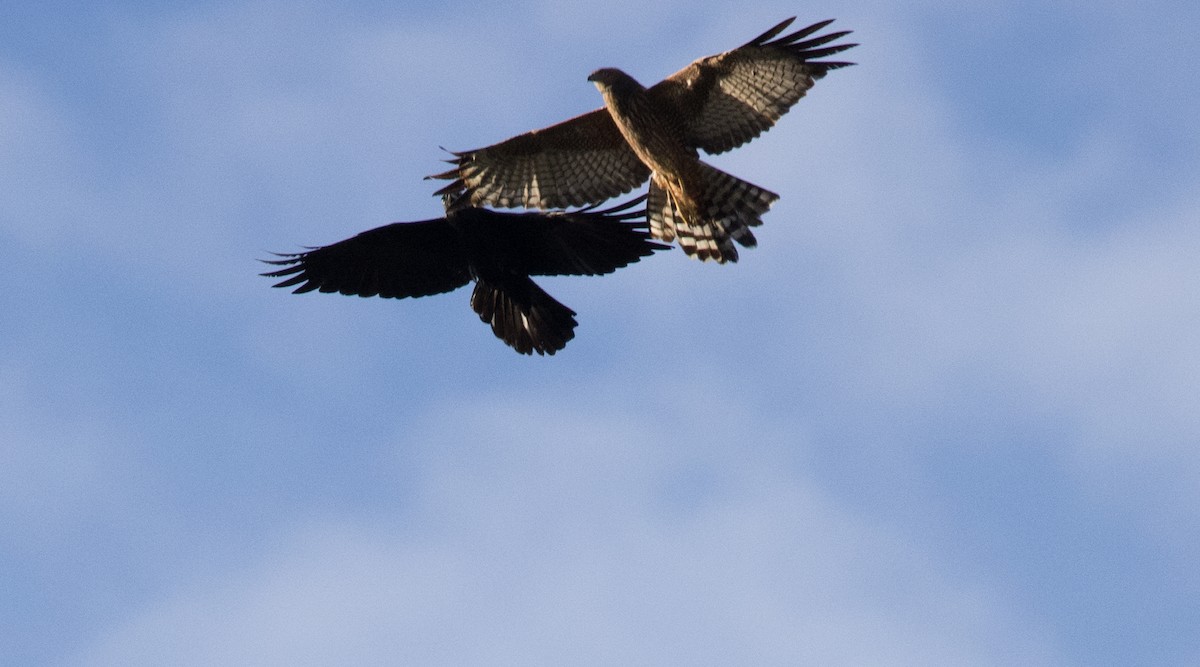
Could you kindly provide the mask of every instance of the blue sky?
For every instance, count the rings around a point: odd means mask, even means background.
[[[787,3],[601,2],[278,4],[7,3],[0,13],[0,355],[0,656],[3,664],[435,664],[1200,665],[1200,184],[1199,10],[1187,2]],[[547,290],[579,312],[577,338],[555,358],[524,358],[503,346],[467,307],[468,292],[403,302],[272,291],[255,259],[441,211],[424,176],[441,169],[441,149],[480,146],[599,106],[588,72],[615,65],[650,83],[699,57],[733,47],[793,14],[855,30],[857,67],[831,73],[767,135],[713,163],[783,195],[737,266],[702,265],[673,250],[601,279],[544,279]]]

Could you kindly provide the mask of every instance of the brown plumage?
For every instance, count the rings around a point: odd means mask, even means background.
[[[847,62],[818,60],[856,46],[852,44],[826,45],[850,33],[845,31],[810,37],[833,21],[820,22],[775,39],[795,18],[784,21],[739,48],[698,60],[648,89],[618,69],[598,69],[589,78],[603,94],[605,107],[549,127],[523,134],[485,148],[455,153],[453,170],[430,177],[451,180],[438,194],[451,194],[474,206],[556,208],[593,204],[629,191],[651,178],[646,208],[651,232],[657,239],[678,240],[689,256],[721,262],[737,260],[736,242],[749,247],[756,243],[750,227],[761,224],[761,216],[779,196],[716,169],[698,159],[700,149],[714,155],[744,144],[769,128],[828,71],[852,64]]]
[[[501,340],[522,354],[554,354],[574,337],[575,312],[550,296],[529,278],[533,275],[604,275],[667,247],[650,240],[643,214],[636,209],[645,199],[641,197],[607,209],[543,213],[503,213],[480,208],[449,206],[445,218],[417,222],[395,223],[367,231],[340,242],[267,261],[283,268],[260,275],[284,279],[274,287],[296,287],[295,294],[317,290],[365,297],[406,298],[449,292],[475,280],[470,306]]]

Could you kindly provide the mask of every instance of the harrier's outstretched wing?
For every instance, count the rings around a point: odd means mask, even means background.
[[[811,37],[833,22],[823,21],[773,40],[794,21],[794,17],[784,21],[742,46],[726,52],[698,60],[647,90],[651,99],[678,114],[685,131],[684,143],[712,154],[724,152],[748,142],[768,129],[820,79],[830,70],[848,66],[850,62],[818,60],[854,48],[855,44],[826,45],[848,35],[850,30]]]
[[[523,207],[549,209],[591,205],[628,192],[648,179],[649,171],[628,146],[605,109],[598,109],[546,128],[525,133],[485,148],[453,153],[453,169],[427,178],[450,180],[437,194],[465,194],[466,201],[472,206]]]

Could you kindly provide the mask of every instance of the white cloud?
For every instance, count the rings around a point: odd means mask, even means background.
[[[79,656],[79,664],[149,664],[169,656],[176,664],[325,664],[336,661],[363,664],[697,663],[818,664],[1051,664],[1053,656],[1039,629],[1022,622],[998,593],[944,571],[935,556],[888,529],[839,509],[805,480],[793,478],[759,448],[738,449],[698,436],[701,464],[654,428],[633,425],[617,413],[563,413],[532,400],[452,407],[431,414],[406,442],[421,451],[415,462],[426,481],[414,511],[400,518],[318,522],[300,526],[266,552],[260,561],[215,580],[188,583],[124,622]],[[681,505],[676,485],[698,477],[710,480],[691,489]]]

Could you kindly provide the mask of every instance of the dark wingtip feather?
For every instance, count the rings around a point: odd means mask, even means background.
[[[278,265],[290,264],[298,261],[311,251],[319,249],[321,246],[301,246],[303,250],[299,252],[287,253],[270,252],[268,253],[282,259],[270,260],[262,259],[256,260],[264,263]]]
[[[286,267],[285,268],[272,271],[260,273],[258,275],[263,277],[276,278],[287,276],[302,270],[299,266],[294,265]]]
[[[822,45],[836,40],[851,34],[853,31],[846,30],[832,33],[801,42],[789,42],[789,48],[796,51],[807,51]]]
[[[845,44],[819,49],[811,50],[804,53],[806,60],[811,60],[829,56],[845,51],[858,45],[856,44]]]
[[[293,264],[297,260],[292,259],[270,260],[260,260],[259,261],[266,264],[278,266],[288,266]],[[257,275],[264,276],[268,276],[272,274],[269,272],[267,273],[261,273]]]
[[[300,285],[292,292],[298,294],[308,292],[316,289],[321,285],[311,279],[303,262],[308,252],[300,253],[270,253],[282,259],[272,260],[258,260],[262,262],[271,265],[284,267],[279,269],[258,274],[261,276],[271,278],[283,278],[285,279],[272,285],[273,288],[285,288]],[[316,248],[308,247],[309,252]]]
[[[291,293],[300,294],[309,292],[318,288],[319,284],[309,279],[307,275],[301,274],[287,280],[274,285],[272,287],[290,287],[296,285],[300,285]]]
[[[814,78],[822,78],[828,71],[856,65],[858,63],[841,61],[829,62],[820,61],[813,63],[809,63],[809,66],[815,68],[813,74]]]
[[[436,174],[425,176],[424,180],[436,179],[447,180],[455,179],[459,177],[459,168],[463,165],[464,157],[474,151],[466,151],[460,152],[449,150],[442,146],[439,146],[440,149],[452,155],[453,158],[441,160],[449,164],[455,165],[455,168]]]
[[[772,47],[784,49],[808,61],[838,53],[857,46],[857,44],[846,44],[836,45],[824,48],[816,48],[850,35],[853,31],[847,30],[834,32],[829,34],[806,39],[815,33],[833,23],[833,19],[818,22],[772,41],[760,44],[764,47]]]
[[[462,192],[466,189],[466,185],[462,179],[456,179],[447,185],[434,192],[434,196],[456,195]]]
[[[457,179],[459,176],[459,171],[457,167],[456,168],[435,174],[425,176],[423,180],[429,180],[433,179],[446,180]],[[453,164],[458,164],[455,162],[450,162]]]
[[[785,29],[795,21],[796,17],[794,16],[781,22],[752,40],[745,45],[748,46],[761,46],[773,38]]]
[[[778,39],[772,44],[780,45],[793,43],[823,29],[834,22],[836,19],[827,19],[810,25],[803,28]]]
[[[274,260],[260,259],[258,261],[268,265],[285,267],[284,268],[257,274],[266,277],[278,277],[294,273],[302,268],[300,264],[302,260],[304,253],[276,253],[272,252],[271,254],[279,258]]]

